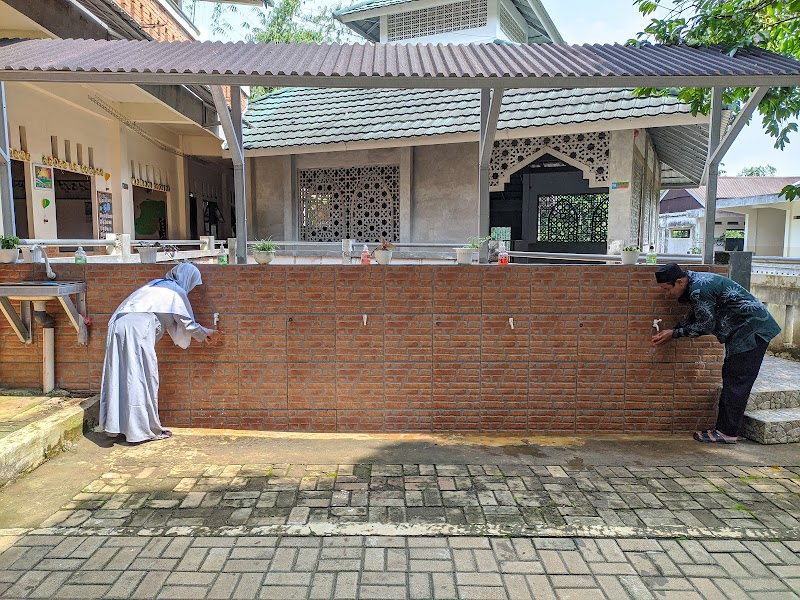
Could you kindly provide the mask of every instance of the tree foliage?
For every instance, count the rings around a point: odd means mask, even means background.
[[[723,51],[732,54],[743,48],[759,47],[800,60],[800,0],[633,0],[642,15],[660,14],[661,18],[653,18],[645,30],[628,43],[639,44],[650,41],[670,45],[684,44],[691,46],[719,46]],[[775,139],[775,147],[782,150],[798,130],[797,120],[800,116],[800,88],[771,88],[758,107],[764,129]],[[710,89],[684,88],[677,92],[678,97],[691,105],[693,113],[707,114],[710,108]],[[737,111],[752,92],[752,88],[726,88],[723,92],[723,101]],[[643,89],[639,93],[650,95],[673,93],[669,90]],[[800,188],[794,187],[791,198],[800,198]]]
[[[231,22],[236,16],[242,18],[239,28],[247,41],[286,43],[340,43],[346,41],[353,41],[353,34],[343,25],[332,17],[332,13],[341,5],[320,8],[316,11],[306,11],[301,0],[282,0],[270,9],[256,8],[245,11],[234,5],[217,3],[214,7],[211,18],[212,32],[216,35],[230,39],[235,33],[235,29]],[[260,97],[276,89],[256,86],[251,89],[251,100]]]
[[[763,166],[759,165],[760,166],[745,167],[739,172],[738,176],[755,177],[761,177],[774,176],[778,170],[774,166],[770,165]]]

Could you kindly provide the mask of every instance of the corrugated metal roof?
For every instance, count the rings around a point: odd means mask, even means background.
[[[762,196],[779,195],[785,186],[797,184],[800,180],[800,176],[792,177],[754,177],[750,176],[730,177],[718,177],[717,195],[718,199],[744,198]],[[696,190],[702,199],[706,197],[706,186],[699,186]],[[800,164],[797,169],[800,171]]]
[[[343,22],[349,27],[367,39],[376,42],[380,41],[380,16],[373,14],[366,15],[364,18],[352,19],[351,16],[361,13],[366,13],[392,7],[398,7],[397,13],[409,11],[418,9],[413,5],[420,0],[365,0],[365,1],[334,11],[333,16]],[[528,39],[529,44],[552,42],[540,20],[531,8],[527,0],[511,0],[512,4],[518,10],[529,26]]]
[[[290,148],[311,145],[340,144],[359,141],[399,139],[460,134],[474,134],[476,138],[480,129],[480,92],[476,90],[351,89],[287,88],[250,103],[246,117],[251,127],[243,129],[245,149]],[[672,97],[635,97],[630,90],[596,89],[510,90],[504,94],[498,124],[498,131],[690,113],[689,106]]]
[[[175,42],[38,39],[0,41],[0,80],[153,83],[260,84],[277,86],[314,85],[322,87],[531,88],[717,86],[800,85],[800,62],[758,49],[740,51],[734,58],[710,48],[647,46],[639,48],[615,45],[399,44],[281,44],[202,42]]]

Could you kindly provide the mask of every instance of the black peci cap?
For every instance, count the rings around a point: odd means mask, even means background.
[[[662,266],[655,271],[655,276],[657,283],[672,283],[679,279],[687,276],[687,272],[683,271],[676,263],[669,263]]]

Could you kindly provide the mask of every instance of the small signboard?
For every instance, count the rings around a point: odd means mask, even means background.
[[[109,233],[113,233],[112,194],[110,192],[98,191],[98,230],[100,238],[105,238],[105,234]]]
[[[630,187],[630,183],[627,181],[621,181],[617,182],[612,182],[611,184],[611,188],[612,190],[621,189],[627,189]]]

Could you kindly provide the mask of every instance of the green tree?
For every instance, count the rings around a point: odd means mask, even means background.
[[[642,15],[660,14],[663,18],[653,18],[648,26],[631,43],[636,44],[648,41],[671,45],[683,44],[691,46],[719,45],[725,52],[734,53],[741,48],[758,47],[800,60],[800,0],[633,0]],[[798,131],[797,121],[800,116],[800,88],[771,88],[758,107],[764,129],[775,139],[775,147],[782,150],[789,141],[790,135]],[[678,91],[678,97],[691,105],[693,113],[707,114],[710,108],[710,90],[701,88],[684,88]],[[724,102],[738,109],[751,93],[753,88],[726,88],[723,93]],[[788,199],[800,198],[800,187],[788,186],[783,190]],[[671,90],[641,89],[642,94],[669,94]]]
[[[212,11],[211,22],[213,34],[229,40],[237,34],[231,21],[236,16],[242,18],[239,28],[247,41],[285,43],[339,43],[347,41],[354,41],[355,36],[342,24],[332,17],[332,13],[339,8],[341,4],[319,8],[316,12],[304,10],[302,0],[282,0],[273,7],[267,8],[253,8],[248,11],[243,11],[235,5],[216,3]],[[255,99],[277,89],[254,86],[251,90],[251,99]]]
[[[775,176],[777,170],[774,166],[770,165],[763,166],[746,167],[739,172],[738,176],[757,177]]]

